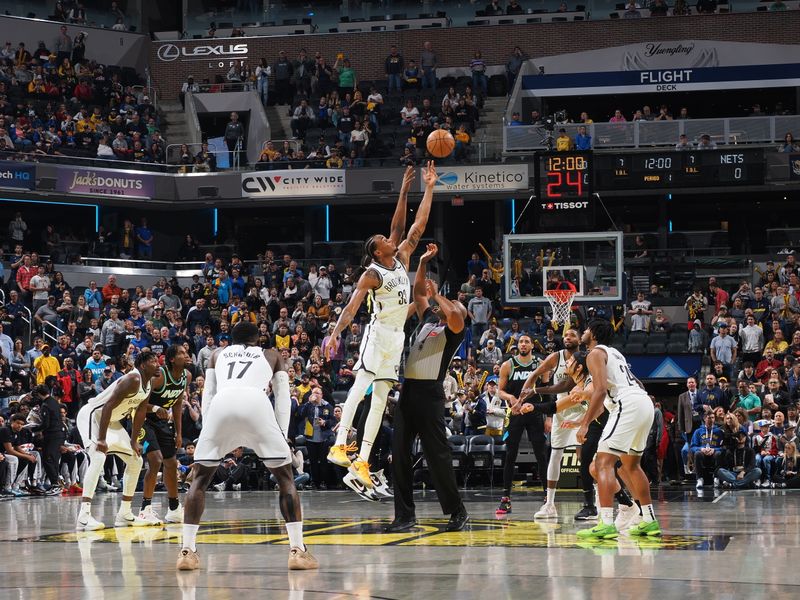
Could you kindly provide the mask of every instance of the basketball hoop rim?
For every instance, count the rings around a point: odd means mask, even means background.
[[[555,300],[561,303],[571,302],[577,294],[577,290],[561,289],[555,290],[544,290],[543,295],[550,299]]]

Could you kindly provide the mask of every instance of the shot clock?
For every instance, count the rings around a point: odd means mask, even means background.
[[[556,202],[567,200],[587,200],[591,195],[593,183],[592,156],[591,152],[561,152],[557,153],[542,153],[538,155],[538,181],[539,199],[543,202],[551,201]]]

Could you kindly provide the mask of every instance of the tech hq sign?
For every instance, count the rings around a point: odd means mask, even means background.
[[[7,163],[0,164],[0,187],[8,188],[34,190],[35,186],[35,166],[17,163]]]
[[[461,192],[477,192],[523,190],[529,188],[528,164],[523,164],[517,165],[485,165],[466,167],[439,167],[434,193]],[[425,186],[421,172],[419,177],[420,181],[420,191],[424,191]]]
[[[157,52],[158,59],[163,62],[170,62],[177,61],[184,62],[209,61],[209,68],[229,66],[236,60],[246,59],[249,51],[247,43],[204,45],[190,47],[167,43],[158,47]]]
[[[305,169],[301,170],[281,170],[243,173],[241,181],[242,196],[253,198],[271,198],[297,196],[305,197],[312,196],[332,196],[345,194],[345,172],[326,169]]]

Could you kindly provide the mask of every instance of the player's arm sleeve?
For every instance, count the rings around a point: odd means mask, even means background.
[[[216,369],[210,368],[205,370],[205,381],[201,401],[201,408],[202,416],[205,417],[209,409],[214,396],[216,395],[217,388],[215,370]]]
[[[285,437],[288,437],[288,431],[291,415],[291,401],[288,372],[280,370],[276,372],[272,379],[272,388],[275,400],[274,409],[275,414],[278,425]]]

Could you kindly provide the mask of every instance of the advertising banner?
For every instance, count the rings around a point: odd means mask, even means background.
[[[508,191],[528,189],[529,185],[528,164],[502,165],[493,165],[455,166],[437,167],[438,178],[434,189],[435,193],[503,191]],[[419,175],[420,191],[424,191],[424,182],[421,171]]]
[[[145,173],[114,170],[87,168],[65,168],[59,170],[57,179],[56,190],[63,193],[100,196],[150,198],[154,196],[155,186],[153,176]]]
[[[7,188],[34,190],[35,186],[35,165],[11,162],[4,162],[0,164],[0,187]]]
[[[300,170],[278,170],[243,173],[241,178],[242,197],[261,198],[273,198],[295,196],[329,196],[345,194],[345,171],[333,169],[304,169]]]

